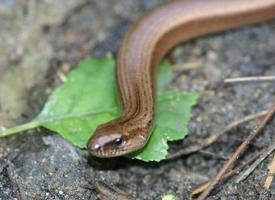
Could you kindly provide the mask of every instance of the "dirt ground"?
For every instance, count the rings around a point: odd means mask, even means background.
[[[75,68],[80,61],[85,58],[103,57],[115,53],[124,34],[132,23],[147,10],[164,1],[160,0],[56,0],[1,0],[0,5],[0,127],[11,127],[29,121],[39,113],[51,91],[63,82],[61,74],[67,74],[69,70]],[[14,136],[0,139],[0,200],[15,199],[69,199],[73,200],[88,199],[99,199],[99,194],[95,189],[96,185],[103,183],[113,188],[118,188],[134,199],[148,200],[159,199],[166,194],[173,194],[179,199],[192,199],[191,193],[196,186],[214,176],[258,121],[253,121],[231,131],[204,151],[157,163],[146,163],[125,158],[117,158],[103,161],[93,158],[84,150],[79,150],[54,133],[42,128],[33,130]],[[201,93],[201,98],[194,109],[188,137],[183,141],[171,143],[171,155],[192,143],[196,143],[225,127],[229,123],[254,113],[270,108],[275,101],[275,92],[274,81],[224,84],[223,80],[230,77],[275,75],[275,20],[268,22],[191,41],[177,47],[172,53],[177,63],[173,68],[174,78],[171,87],[183,91],[197,91]],[[256,169],[249,177],[240,183],[236,183],[236,176],[219,185],[209,198],[226,200],[275,199],[275,182],[269,190],[264,189],[263,184],[273,157],[271,153]],[[236,164],[241,164],[258,152],[275,142],[275,121],[274,117],[265,129],[252,143]]]

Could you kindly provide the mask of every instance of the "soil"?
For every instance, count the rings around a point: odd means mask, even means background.
[[[39,113],[52,90],[63,82],[61,74],[66,74],[85,58],[104,57],[115,53],[123,36],[133,22],[147,10],[161,4],[164,0],[113,0],[107,1],[89,0],[44,0],[40,1],[30,0],[5,0],[0,3],[0,127],[10,127],[29,121]],[[172,194],[179,199],[192,199],[191,193],[195,187],[214,176],[238,146],[247,136],[249,132],[258,122],[253,121],[231,131],[204,151],[166,161],[146,163],[125,158],[118,158],[103,160],[93,158],[84,150],[79,150],[54,133],[42,128],[28,131],[17,135],[0,139],[0,199],[67,199],[103,199],[102,188],[110,188],[118,191],[113,193],[122,196],[106,197],[104,199],[120,199],[126,194],[137,200],[158,199],[167,194]],[[183,141],[170,143],[170,155],[192,143],[196,143],[221,130],[229,123],[254,113],[270,108],[275,101],[275,92],[274,81],[243,83],[224,83],[224,79],[235,77],[275,75],[275,20],[194,40],[178,46],[171,53],[177,64],[173,66],[174,80],[170,86],[181,91],[196,91],[201,93],[200,100],[194,109],[188,137]],[[275,199],[275,182],[268,191],[263,186],[273,155],[269,155],[247,179],[237,185],[235,176],[219,185],[208,199],[228,199],[232,200]],[[236,164],[241,164],[256,153],[275,142],[275,121],[274,117],[262,133],[255,139]]]

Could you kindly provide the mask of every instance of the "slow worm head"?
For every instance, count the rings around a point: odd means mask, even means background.
[[[88,143],[88,148],[90,153],[98,157],[114,157],[132,152],[141,148],[146,144],[149,138],[150,134],[150,127],[138,127],[135,129],[130,128],[134,125],[131,121],[125,122],[123,121],[123,117],[122,119],[115,120],[109,123],[104,124],[98,127],[97,128],[94,134],[90,139]]]
[[[117,79],[120,96],[123,108],[123,113],[121,117],[98,127],[88,142],[87,147],[91,154],[98,157],[113,157],[123,155],[138,150],[145,146],[150,136],[154,121],[155,105],[155,85],[157,66],[162,58],[172,47],[181,42],[203,35],[230,29],[270,19],[275,17],[275,0],[180,0],[176,1],[171,1],[151,11],[139,20],[126,35],[119,49],[117,60]]]

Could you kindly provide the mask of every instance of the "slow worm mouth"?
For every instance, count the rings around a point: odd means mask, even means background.
[[[110,151],[106,152],[102,150],[96,151],[95,151],[88,149],[89,153],[93,156],[101,158],[109,158],[122,156],[126,154],[128,152],[123,153],[123,152],[114,151]]]

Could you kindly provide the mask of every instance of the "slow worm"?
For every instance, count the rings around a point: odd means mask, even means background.
[[[123,108],[123,113],[120,117],[98,127],[88,142],[87,147],[91,154],[98,157],[114,157],[123,155],[140,149],[145,146],[150,136],[154,123],[154,119],[156,95],[156,73],[158,64],[166,53],[177,44],[199,36],[226,30],[270,19],[275,17],[275,0],[179,0],[177,1],[171,1],[151,11],[142,17],[127,33],[119,49],[116,62],[117,68],[117,79],[120,96]]]

